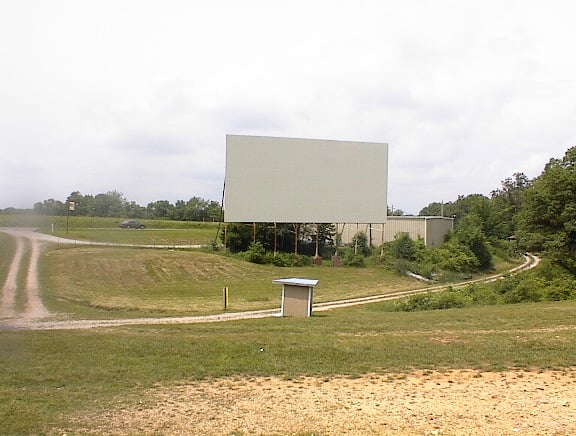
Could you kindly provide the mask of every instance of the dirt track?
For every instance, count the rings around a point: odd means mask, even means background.
[[[9,268],[6,280],[2,289],[2,297],[0,301],[0,318],[18,318],[29,321],[46,318],[49,314],[40,297],[40,292],[37,271],[39,258],[41,250],[41,240],[19,235],[15,237],[16,243],[16,249],[15,254]],[[16,306],[16,299],[19,288],[17,279],[25,258],[26,254],[28,264],[24,289],[24,299],[26,303],[23,312],[18,312]]]

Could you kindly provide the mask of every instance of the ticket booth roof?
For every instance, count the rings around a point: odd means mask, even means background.
[[[319,281],[317,280],[312,279],[294,278],[284,278],[282,279],[277,279],[273,280],[273,283],[278,284],[297,286],[303,286],[308,287],[312,286],[312,287],[316,286]]]

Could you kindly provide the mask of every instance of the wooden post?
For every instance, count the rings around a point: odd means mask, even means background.
[[[294,251],[296,255],[298,253],[297,249],[298,245],[298,225],[294,223],[293,225],[294,227],[294,232],[295,236],[294,237],[295,251]]]
[[[381,226],[381,249],[380,256],[383,257],[383,253],[384,235],[384,223],[382,223]]]
[[[315,254],[315,258],[318,258],[319,256],[319,226],[320,225],[316,224],[316,243]]]
[[[369,242],[368,240],[369,244],[369,247],[372,248],[372,223],[370,223],[369,226]]]
[[[339,232],[339,223],[336,223],[336,234],[335,247],[335,251],[334,256],[336,257],[338,256],[338,252],[339,240],[341,239],[341,235],[339,238],[340,233]]]
[[[228,307],[229,292],[229,288],[228,287],[224,287],[223,290],[223,308],[225,311]]]
[[[275,258],[277,251],[277,224],[275,221],[274,226],[274,251],[273,255]]]

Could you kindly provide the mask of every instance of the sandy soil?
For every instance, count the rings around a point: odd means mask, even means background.
[[[84,432],[93,434],[228,435],[232,434],[261,435],[281,434],[366,435],[399,434],[422,435],[576,435],[576,369],[559,372],[499,372],[481,373],[473,371],[428,372],[388,375],[372,375],[359,378],[334,378],[328,379],[306,378],[287,380],[277,378],[225,379],[197,382],[169,388],[157,388],[147,393],[138,407],[111,411],[103,415],[81,417]]]

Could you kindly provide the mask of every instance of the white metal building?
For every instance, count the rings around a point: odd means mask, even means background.
[[[438,247],[442,244],[447,233],[454,230],[454,222],[453,218],[437,216],[388,216],[386,224],[337,224],[337,230],[341,237],[341,243],[346,244],[350,243],[357,232],[364,232],[367,236],[372,246],[378,246],[387,242],[393,241],[396,235],[400,233],[408,233],[411,239],[416,240],[421,237],[427,247]]]

